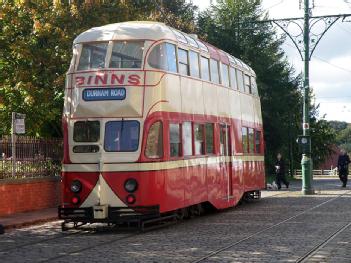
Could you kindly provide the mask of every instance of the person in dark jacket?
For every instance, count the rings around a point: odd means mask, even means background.
[[[342,182],[342,187],[346,187],[348,178],[348,170],[349,170],[348,166],[350,163],[350,159],[345,150],[341,150],[341,154],[339,155],[338,162],[337,166],[338,170],[339,177]]]
[[[276,178],[276,182],[279,190],[280,188],[281,190],[281,183],[283,182],[285,184],[286,188],[289,188],[289,182],[286,180],[285,175],[285,164],[281,154],[279,153],[278,152],[277,159],[275,164]]]

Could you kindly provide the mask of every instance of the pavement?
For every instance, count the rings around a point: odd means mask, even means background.
[[[50,208],[33,211],[17,213],[8,216],[0,217],[0,225],[2,225],[5,230],[5,231],[11,229],[18,228],[31,225],[57,220],[57,207],[53,208]]]
[[[314,180],[315,195],[307,196],[301,195],[301,181],[293,181],[290,188],[279,191],[263,191],[261,200],[249,202],[236,207],[219,212],[205,215],[182,221],[174,225],[142,233],[128,232],[109,228],[105,228],[100,231],[92,231],[90,225],[79,230],[73,230],[66,232],[61,232],[60,221],[58,220],[12,230],[0,236],[0,256],[1,262],[131,262],[183,262],[243,262],[271,263],[282,262],[324,262],[351,263],[351,187],[341,188],[339,180],[323,179]]]

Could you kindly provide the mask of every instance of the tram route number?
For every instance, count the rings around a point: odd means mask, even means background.
[[[94,101],[113,100],[124,100],[126,97],[126,89],[124,88],[88,88],[83,90],[83,99],[86,101]]]

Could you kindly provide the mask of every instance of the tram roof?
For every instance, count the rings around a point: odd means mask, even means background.
[[[131,22],[126,22],[110,24],[99,27],[92,28],[82,33],[75,38],[74,44],[99,41],[122,40],[151,40],[155,41],[164,39],[168,39],[183,44],[210,54],[211,58],[219,60],[223,63],[226,64],[242,68],[247,71],[255,75],[254,70],[239,59],[234,57],[227,53],[215,47],[210,44],[198,39],[196,35],[185,33],[168,26],[163,23],[147,21],[129,21]]]

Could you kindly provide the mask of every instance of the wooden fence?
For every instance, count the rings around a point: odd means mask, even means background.
[[[0,138],[0,179],[19,178],[28,178],[39,177],[58,176],[61,169],[61,162],[63,150],[63,144],[62,139],[45,139],[26,136],[18,136],[15,145],[16,158],[13,158],[11,136],[4,136]]]

